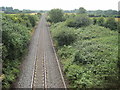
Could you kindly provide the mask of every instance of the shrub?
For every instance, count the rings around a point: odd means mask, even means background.
[[[80,7],[77,11],[78,14],[85,14],[86,13],[86,9],[85,9],[82,7]]]
[[[59,46],[69,45],[73,43],[76,39],[76,35],[73,30],[74,29],[66,28],[61,28],[61,30],[56,31],[58,32],[56,36],[54,37],[57,41]]]
[[[91,20],[85,15],[78,15],[78,16],[71,18],[70,18],[66,21],[66,25],[69,27],[75,27],[76,28],[83,27],[87,26],[91,24]]]
[[[101,18],[98,18],[97,23],[99,26],[104,26],[105,21],[103,17],[99,17]]]
[[[48,20],[54,23],[60,22],[63,21],[63,11],[60,9],[53,9],[49,12],[49,16],[50,18],[49,19],[51,20]]]
[[[97,19],[95,18],[93,18],[93,25],[97,24]]]
[[[34,15],[29,15],[28,18],[32,26],[33,27],[34,27],[36,23],[37,17],[33,16]]]
[[[109,28],[112,30],[117,30],[117,24],[114,18],[110,17],[106,20],[105,25],[106,26],[104,27]]]
[[[120,21],[118,21],[117,24],[117,29],[120,34]]]
[[[77,63],[78,64],[84,64],[82,65],[87,64],[87,62],[85,57],[86,56],[82,55],[79,51],[75,53],[75,56],[73,61]]]
[[[63,46],[63,48],[59,49],[58,52],[59,55],[62,59],[67,58],[71,58],[75,51],[75,50],[72,46],[68,45],[69,46]]]

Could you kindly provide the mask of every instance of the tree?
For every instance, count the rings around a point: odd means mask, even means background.
[[[13,11],[13,8],[11,7],[6,7],[6,10],[11,11]]]
[[[63,11],[60,9],[52,9],[49,13],[50,21],[55,23],[63,21]]]
[[[2,7],[2,11],[5,11],[7,9],[4,7]]]
[[[15,14],[16,13],[19,13],[19,9],[14,9]]]
[[[85,14],[86,13],[86,9],[85,9],[82,7],[81,6],[78,10],[78,14]]]

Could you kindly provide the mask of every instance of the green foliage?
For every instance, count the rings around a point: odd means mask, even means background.
[[[69,58],[73,57],[71,56],[74,55],[75,50],[72,46],[68,45],[69,46],[64,45],[63,47],[58,50],[58,52],[59,56],[63,59]],[[68,49],[69,49],[69,50],[68,51]]]
[[[118,35],[117,31],[111,31],[110,29],[96,25],[90,25],[90,26],[83,28],[76,29],[74,28],[70,29],[73,31],[72,33],[76,35],[77,37],[75,41],[69,45],[67,46],[57,46],[57,52],[62,61],[63,65],[63,69],[65,73],[65,75],[70,82],[70,86],[68,87],[75,88],[114,88],[119,87],[119,83],[120,83],[118,78],[119,76],[119,72],[118,49]],[[64,32],[68,30],[64,23],[57,23],[51,27],[51,31],[54,41],[54,42],[58,42],[58,39],[55,39],[55,37],[59,32],[60,34],[59,30],[64,30]]]
[[[25,22],[27,27],[30,27],[30,25],[33,27],[35,26],[36,22],[39,19],[38,16],[40,16],[40,14],[37,14],[37,15],[25,15],[25,14],[22,14],[20,16]],[[29,24],[31,24],[29,25]]]
[[[87,64],[86,57],[79,52],[76,52],[75,56],[73,61],[77,63],[84,64],[82,65]]]
[[[14,15],[5,15],[3,18],[3,20],[8,20],[12,22],[13,23],[17,23],[25,26],[30,28],[35,26],[36,21],[40,18],[37,17],[40,15],[30,15],[20,14],[16,15],[18,14]]]
[[[51,18],[49,18],[51,22],[55,23],[63,21],[63,11],[60,9],[52,9],[49,13],[49,17]]]
[[[79,14],[85,14],[86,13],[86,9],[85,9],[82,7],[80,7],[77,12]]]
[[[97,24],[97,19],[95,18],[93,18],[93,25]]]
[[[107,19],[105,25],[105,27],[110,28],[112,30],[116,30],[117,28],[117,24],[114,18],[111,17]]]
[[[101,18],[98,18],[97,23],[99,26],[104,26],[105,21],[103,17],[99,17]]]
[[[120,21],[118,22],[117,23],[117,29],[120,34]]]
[[[3,68],[3,73],[5,76],[5,78],[3,80],[3,88],[9,88],[13,81],[15,81],[16,78],[18,73],[19,73],[19,67],[20,61],[22,57],[26,51],[27,48],[29,43],[30,37],[31,35],[30,34],[32,26],[34,26],[37,20],[37,17],[35,16],[23,15],[25,14],[19,15],[7,15],[3,14],[2,27],[2,52]],[[34,21],[34,25],[32,20],[32,23],[31,21],[33,18],[35,22]],[[29,17],[32,17],[32,19],[31,18]]]
[[[28,44],[28,41],[30,37],[30,33],[29,29],[24,26],[23,26],[19,24],[15,24],[13,23],[6,25],[6,23],[4,23],[3,28],[3,34],[2,32],[3,36],[3,39],[4,37],[3,42],[6,47],[7,47],[7,51],[10,52],[8,56],[7,57],[11,58],[11,59],[19,57],[20,54],[24,52],[24,50]],[[14,58],[13,56],[14,54]]]
[[[56,43],[60,46],[68,45],[72,44],[75,40],[76,38],[76,34],[75,34],[73,29],[72,28],[64,27],[65,28],[60,27],[58,28],[57,29],[55,34],[54,32],[54,39],[58,42]]]
[[[60,34],[57,34],[55,38],[58,42],[58,45],[61,46],[65,45],[69,45],[74,42],[76,37],[74,33],[73,35],[73,31],[70,29],[66,28],[66,29],[65,31],[65,28],[63,29],[58,33]]]
[[[94,24],[108,28],[112,30],[119,30],[119,25],[120,27],[119,22],[120,21],[115,21],[115,18],[111,17],[103,18],[105,17],[99,17],[95,18],[92,18],[93,22],[93,25],[96,25]]]
[[[5,62],[4,60],[3,66],[2,70],[3,68],[3,74],[5,74],[5,77],[2,82],[3,88],[10,88],[11,85],[14,80],[15,82],[15,80],[20,72],[19,69],[20,61],[18,60],[10,60],[12,61],[7,60]]]
[[[29,19],[32,26],[33,28],[36,24],[37,17],[30,15],[29,14],[28,19]]]
[[[66,21],[66,25],[69,27],[73,27],[77,28],[81,27],[85,27],[91,24],[91,21],[86,15],[82,14],[84,15],[79,15],[75,17],[71,18],[70,18]]]
[[[119,15],[118,14],[119,11],[115,10],[93,10],[95,11],[91,10],[86,12],[88,13],[86,14],[91,15],[95,17],[100,16],[108,17],[109,16],[110,17],[115,15]]]
[[[101,17],[101,16],[105,17],[109,17],[113,16],[116,17],[120,17],[120,9],[119,11],[115,10],[85,10],[82,6],[81,9],[84,10],[82,11],[86,13],[91,17]],[[79,9],[75,9],[73,10],[64,10],[65,13],[79,13]],[[82,8],[83,8],[84,9],[82,9]]]

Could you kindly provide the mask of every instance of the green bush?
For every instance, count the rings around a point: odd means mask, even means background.
[[[117,24],[117,29],[120,34],[120,21],[118,21]]]
[[[103,17],[99,17],[101,18],[98,18],[97,23],[99,26],[104,26],[105,22],[104,18]]]
[[[63,21],[63,11],[60,9],[52,9],[49,13],[49,18],[50,16],[49,20],[54,23],[60,22]]]
[[[108,28],[110,28],[112,30],[117,30],[117,22],[114,20],[116,19],[111,17],[107,19],[105,23],[105,27]]]
[[[71,56],[74,55],[75,50],[72,46],[68,45],[69,46],[64,45],[63,48],[59,49],[58,52],[59,56],[63,59],[69,58],[73,57]],[[69,50],[68,51],[68,49],[69,49]]]
[[[83,56],[80,52],[76,52],[73,62],[76,62],[78,64],[83,64],[81,65],[87,64],[87,61],[84,55]]]
[[[97,24],[97,19],[95,18],[93,18],[93,25]]]
[[[19,68],[20,62],[20,60],[6,60],[5,62],[4,60],[3,66],[2,70],[3,68],[3,74],[5,74],[5,77],[2,82],[3,88],[10,88],[10,87],[13,82],[13,80],[14,82],[17,77],[19,73],[20,74]]]
[[[77,14],[85,14],[86,13],[86,9],[85,9],[82,7],[81,7],[77,10]]]
[[[59,30],[57,30],[57,32],[55,36],[56,37],[54,37],[57,42],[59,46],[69,45],[73,43],[74,41],[75,43],[76,38],[76,34],[75,34],[73,29],[64,27]]]
[[[33,28],[36,24],[37,17],[33,16],[34,15],[29,15],[28,18],[29,19],[32,26]]]
[[[30,33],[29,29],[24,26],[20,25],[21,24],[16,24],[12,23],[8,24],[8,25],[4,23],[3,28],[3,33],[2,31],[3,37],[3,42],[6,47],[9,54],[8,54],[7,58],[11,58],[11,59],[20,57],[21,53],[25,52],[24,51],[24,50],[28,44],[28,42],[30,39]],[[14,54],[14,58],[13,56]],[[12,53],[9,53],[10,52]]]
[[[83,15],[79,15],[75,17],[71,18],[70,18],[66,21],[66,25],[69,27],[73,27],[77,28],[81,27],[85,27],[91,24],[91,20],[85,15],[81,14]]]

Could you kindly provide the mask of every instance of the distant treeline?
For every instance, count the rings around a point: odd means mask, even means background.
[[[0,7],[0,10],[7,14],[11,14],[22,13],[42,13],[46,12],[46,10],[42,11],[44,10],[37,10],[39,11],[35,10],[29,10],[25,9],[21,10],[17,9],[13,9],[13,7]]]
[[[112,17],[110,16],[119,17],[120,19],[120,11],[114,10],[89,10],[85,12],[91,17],[102,17],[100,16],[107,17]],[[68,13],[77,13],[78,11],[78,9],[74,9],[76,10],[66,10],[63,12]]]
[[[114,17],[118,18],[116,17],[120,18],[120,11],[114,10],[110,10],[112,9],[108,10],[89,10],[85,12],[90,16],[88,17],[102,17],[100,16],[105,17],[112,17],[110,16]],[[13,9],[13,7],[0,7],[0,10],[7,14],[11,14],[22,13],[43,13],[48,11],[50,10],[29,10],[25,9],[21,10],[17,9]],[[75,10],[64,10],[65,13],[77,13],[78,11],[78,9],[73,9]]]
[[[112,10],[97,10],[93,11],[87,11],[88,15],[91,17],[101,17],[99,16],[107,17],[111,16],[118,17],[120,18],[120,11]]]

